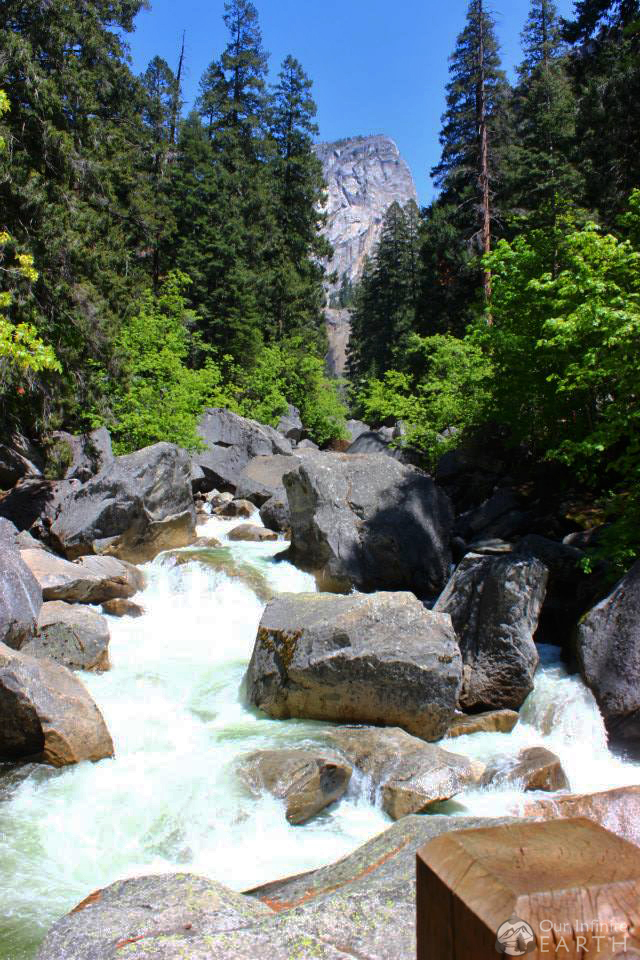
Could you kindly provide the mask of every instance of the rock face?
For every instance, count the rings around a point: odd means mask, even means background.
[[[553,752],[541,747],[534,747],[523,750],[516,758],[507,758],[501,762],[497,762],[487,769],[482,780],[483,786],[493,785],[517,787],[526,791],[542,791],[553,792],[569,789],[569,782],[559,759]]]
[[[260,751],[243,758],[239,770],[240,779],[256,794],[265,789],[274,796],[285,801],[287,821],[295,825],[303,824],[345,794],[352,774],[352,767],[338,757],[316,751],[297,749]]]
[[[360,590],[410,590],[420,596],[436,596],[445,585],[450,563],[450,536],[452,524],[452,508],[448,499],[429,478],[384,455],[325,454],[305,456],[296,469],[284,476],[290,511],[292,536],[291,557],[295,563],[316,573],[322,588],[344,592],[354,588]]]
[[[50,528],[67,499],[82,488],[79,480],[48,481],[43,479],[25,479],[0,500],[0,515],[13,523],[21,531],[28,531],[40,540],[49,543]]]
[[[194,479],[194,488],[205,493],[214,489],[234,492],[243,470],[254,457],[275,455],[292,455],[292,444],[276,430],[223,409],[209,408],[203,415],[198,427],[198,432],[207,449],[193,455],[193,466],[198,469]]]
[[[161,443],[116,459],[96,476],[67,498],[51,528],[51,535],[57,547],[71,559],[88,554],[109,554],[135,563],[148,561],[164,549],[185,546],[195,540],[195,514],[191,486],[191,462],[188,454],[173,444]]]
[[[326,732],[326,739],[364,774],[371,786],[371,802],[380,795],[384,811],[395,820],[410,814],[424,812],[435,803],[449,799],[462,791],[467,786],[478,781],[484,767],[477,768],[468,758],[451,753],[410,735],[398,728],[356,727],[340,726]]]
[[[591,611],[582,621],[578,629],[577,652],[580,670],[585,681],[592,690],[609,729],[618,740],[640,740],[640,560],[616,586],[610,595]]]
[[[443,737],[457,704],[461,679],[461,657],[449,617],[431,613],[411,594],[383,593],[373,595],[283,594],[269,603],[263,616],[247,675],[247,691],[250,702],[275,718],[295,717],[366,724],[398,726],[429,741]]]
[[[43,604],[38,621],[37,635],[20,649],[24,653],[40,659],[50,659],[71,669],[101,672],[110,669],[109,654],[109,646],[110,636],[107,622],[100,614],[88,607],[70,604],[60,601],[54,601]]]
[[[536,559],[469,554],[461,563],[435,607],[437,611],[450,614],[460,643],[464,665],[463,689],[460,702],[466,709],[519,708],[533,688],[533,679],[539,659],[533,638],[545,595],[548,576],[547,569]]]
[[[287,499],[283,481],[283,476],[292,470],[301,462],[300,458],[293,456],[275,455],[256,457],[249,462],[240,475],[236,491],[237,498],[248,500],[256,506],[261,507],[273,497],[283,500]]]
[[[22,552],[22,556],[40,586],[45,601],[65,601],[69,603],[85,603],[98,604],[108,600],[119,598],[129,598],[143,588],[145,582],[143,573],[130,564],[112,557],[84,557],[73,563],[39,549],[30,549]]]
[[[43,464],[39,454],[25,438],[18,435],[13,437],[10,444],[0,444],[0,490],[7,490],[23,479],[41,477]]]
[[[52,433],[48,459],[49,463],[54,457],[68,465],[59,479],[75,479],[86,482],[114,461],[110,433],[103,427],[88,434],[76,436],[63,431]]]
[[[334,255],[328,266],[329,272],[337,272],[339,286],[344,276],[353,283],[360,279],[365,259],[372,253],[379,240],[384,215],[394,201],[404,205],[410,201],[417,202],[417,194],[412,175],[393,140],[385,136],[370,136],[316,145],[315,151],[322,164],[327,190],[327,221],[324,233],[334,250]]]
[[[0,644],[0,759],[9,760],[38,756],[42,762],[61,767],[87,760],[96,761],[113,756],[113,744],[101,714],[80,680],[66,668],[49,660],[40,660]]]
[[[42,590],[37,580],[22,558],[15,542],[17,532],[13,526],[3,519],[0,523],[0,642],[13,648],[18,649],[34,635],[38,616],[43,602]]]

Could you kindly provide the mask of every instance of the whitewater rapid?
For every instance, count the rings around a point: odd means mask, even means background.
[[[190,871],[216,879],[238,891],[335,861],[390,825],[385,813],[369,801],[366,782],[356,775],[343,801],[300,828],[286,822],[283,805],[266,795],[256,800],[240,783],[234,771],[241,755],[256,750],[316,741],[323,724],[269,720],[244,704],[242,682],[268,592],[315,591],[314,579],[277,558],[286,548],[286,543],[229,543],[227,533],[239,522],[211,519],[198,533],[220,539],[224,549],[211,553],[190,550],[179,564],[180,552],[162,556],[145,568],[149,585],[136,599],[147,612],[140,620],[110,618],[112,671],[101,675],[81,674],[102,711],[115,743],[115,759],[57,771],[34,764],[0,778],[0,960],[31,960],[49,925],[90,893],[121,878],[154,872]],[[592,695],[561,667],[556,649],[542,648],[543,662],[520,722],[512,734],[478,734],[444,743],[445,748],[485,761],[541,743],[560,755],[574,792],[588,792],[640,781],[639,766],[616,759],[608,750],[604,726]],[[490,815],[513,812],[524,796],[516,791],[474,790],[441,807],[441,812]]]

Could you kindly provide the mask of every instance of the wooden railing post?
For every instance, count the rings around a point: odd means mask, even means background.
[[[417,922],[418,960],[496,960],[500,957],[527,957],[536,960],[609,960],[614,957],[640,958],[640,849],[586,819],[541,822],[521,822],[499,827],[459,831],[441,835],[424,846],[417,854]]]

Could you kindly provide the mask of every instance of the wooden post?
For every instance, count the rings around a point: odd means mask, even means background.
[[[417,920],[418,960],[496,960],[500,957],[525,956],[537,960],[610,960],[615,957],[640,958],[640,849],[585,818],[542,823],[524,822],[498,827],[447,833],[426,844],[417,854]]]

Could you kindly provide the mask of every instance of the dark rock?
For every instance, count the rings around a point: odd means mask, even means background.
[[[364,591],[409,589],[419,596],[437,596],[446,581],[449,569],[452,510],[449,500],[428,477],[385,456],[376,455],[327,454],[304,457],[297,468],[283,477],[290,510],[292,536],[291,559],[300,566],[315,572],[322,587],[345,592],[353,588]]]
[[[370,799],[373,803],[380,795],[384,811],[393,819],[397,820],[408,815],[427,811],[433,804],[447,800],[461,792],[469,785],[477,783],[484,770],[484,766],[478,766],[467,758],[449,752],[410,735],[400,728],[346,727],[340,726],[326,732],[326,739],[365,775],[370,785]]]
[[[73,563],[41,550],[27,550],[22,552],[22,557],[40,585],[45,601],[65,601],[71,603],[84,603],[99,604],[107,600],[131,597],[144,587],[145,581],[144,575],[132,565],[112,557],[84,557]]]
[[[583,551],[598,545],[601,542],[603,534],[607,528],[606,525],[584,530],[576,531],[566,535],[563,540],[564,545],[576,548]]]
[[[302,440],[304,433],[304,426],[301,419],[299,409],[289,403],[287,413],[282,416],[277,426],[277,431],[290,441],[296,444]]]
[[[260,517],[265,527],[271,531],[285,533],[289,531],[291,526],[288,502],[285,493],[283,498],[277,497],[273,497],[266,502],[260,509]]]
[[[389,430],[386,435],[382,431],[372,431],[360,434],[356,440],[348,446],[346,453],[351,455],[356,454],[383,454],[392,458],[400,462],[406,462],[402,449],[400,447],[392,446],[393,435],[393,431]]]
[[[576,646],[580,671],[586,683],[593,691],[610,733],[617,740],[639,741],[640,737],[640,561],[638,561],[607,597],[584,617],[578,629]]]
[[[252,542],[259,542],[276,541],[278,538],[277,533],[262,527],[252,524],[243,524],[234,528],[229,532],[228,537],[229,541]]]
[[[190,462],[188,454],[173,444],[161,443],[118,458],[66,500],[51,528],[51,536],[57,547],[71,559],[93,553],[110,555],[134,562],[146,562],[163,550],[187,545],[195,539],[195,513],[190,482]]]
[[[541,747],[533,747],[521,751],[517,757],[508,757],[491,765],[486,771],[482,779],[482,786],[508,786],[528,791],[539,791],[554,792],[569,789],[569,782],[559,759],[553,752]]]
[[[43,601],[42,591],[38,582],[20,554],[15,542],[17,534],[15,527],[6,521],[1,521],[0,538],[0,642],[17,650],[34,635],[38,617]]]
[[[0,759],[9,760],[38,756],[42,762],[56,767],[60,767],[88,760],[96,761],[113,756],[113,745],[101,713],[78,678],[66,668],[50,660],[40,660],[0,644]]]
[[[39,540],[49,543],[49,535],[50,527],[68,498],[82,488],[78,480],[51,482],[46,480],[28,479],[20,483],[6,495],[0,498],[0,515],[13,523],[19,531],[29,532]]]
[[[298,457],[278,455],[266,457],[257,457],[251,460],[244,469],[239,479],[236,494],[237,498],[249,501],[258,507],[262,507],[271,497],[276,497],[281,500],[286,500],[286,494],[283,482],[283,476],[297,466],[300,461]]]
[[[295,825],[302,824],[342,797],[347,790],[353,769],[339,757],[324,752],[305,749],[281,749],[256,752],[241,758],[238,770],[240,778],[254,793],[259,794],[265,790],[286,803],[286,820]]]
[[[269,602],[263,616],[247,675],[248,700],[274,718],[296,717],[345,722],[399,726],[425,739],[436,740],[443,736],[455,709],[460,688],[461,668],[460,654],[449,618],[426,610],[412,594],[378,594],[372,595],[284,594]]]
[[[21,652],[40,659],[50,659],[71,669],[101,672],[110,669],[109,652],[110,637],[108,624],[104,618],[91,608],[80,605],[74,605],[59,601],[45,603],[40,613],[36,636],[21,647]]]
[[[499,733],[510,733],[518,723],[519,715],[516,711],[505,709],[470,715],[457,715],[451,720],[446,736],[450,739],[482,732]]]
[[[227,518],[249,518],[256,512],[256,508],[254,504],[247,500],[242,499],[225,501],[222,505],[214,508],[213,512],[215,515]]]
[[[110,616],[139,618],[144,616],[145,612],[144,608],[138,604],[128,599],[117,598],[103,602],[102,607],[103,613]]]
[[[499,708],[518,709],[533,689],[533,679],[539,660],[533,637],[537,628],[539,615],[545,597],[548,575],[546,568],[536,559],[484,556],[469,554],[460,565],[434,608],[438,612],[449,613],[458,637],[464,663],[463,686],[460,702],[465,709],[476,710]]]
[[[102,427],[88,434],[76,436],[63,431],[54,432],[49,439],[47,455],[47,473],[59,479],[76,479],[84,483],[113,462],[114,457],[110,435],[106,428]]]
[[[42,476],[43,463],[39,454],[26,438],[15,435],[9,444],[0,444],[0,490],[8,490],[20,481],[26,478],[38,478]]]
[[[462,515],[457,522],[456,527],[462,536],[466,538],[476,537],[506,515],[519,508],[521,501],[519,496],[513,490],[499,490],[477,508]]]
[[[208,449],[193,455],[193,463],[204,474],[204,480],[196,481],[195,489],[207,491],[215,488],[227,491],[235,491],[240,475],[250,460],[258,456],[270,456],[274,454],[292,455],[292,444],[274,429],[225,410],[212,408],[205,411],[198,427],[198,433]]]

